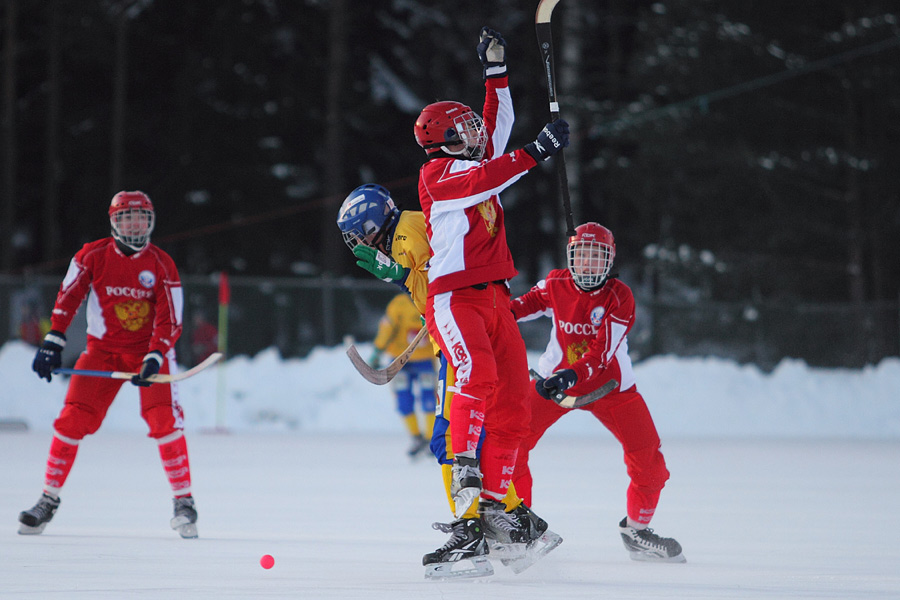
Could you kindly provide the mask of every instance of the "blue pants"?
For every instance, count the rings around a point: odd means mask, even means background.
[[[436,407],[434,382],[435,374],[432,359],[422,361],[410,362],[406,364],[391,382],[397,399],[397,409],[403,417],[412,414],[415,409],[416,392],[418,392],[421,411],[426,414],[434,412]]]

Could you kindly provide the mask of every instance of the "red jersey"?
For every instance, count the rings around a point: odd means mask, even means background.
[[[182,330],[183,293],[179,276],[173,260],[168,254],[151,244],[129,257],[120,251],[113,238],[109,237],[85,245],[73,258],[59,291],[51,317],[52,329],[65,332],[83,301],[87,296],[87,346],[115,353],[144,353],[156,350],[164,356],[172,349]]]
[[[553,320],[553,328],[548,346],[540,359],[537,371],[544,378],[561,369],[572,368],[578,376],[578,383],[566,392],[572,395],[582,395],[593,391],[611,379],[616,379],[622,391],[636,384],[627,346],[627,334],[635,320],[635,304],[633,294],[628,286],[617,279],[610,279],[599,289],[587,293],[577,287],[567,269],[558,269],[552,271],[528,292],[512,301],[512,310],[517,320],[524,321],[547,315]]]
[[[536,161],[522,149],[503,155],[511,130],[514,118],[507,77],[487,79],[483,119],[489,139],[485,153],[486,159],[479,162],[445,157],[434,158],[425,163],[419,173],[419,199],[426,221],[426,231],[432,253],[429,263],[428,295],[431,296],[485,282],[513,278],[517,273],[506,240],[503,209],[498,194],[536,165]]]

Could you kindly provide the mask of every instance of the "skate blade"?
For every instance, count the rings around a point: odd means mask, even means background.
[[[177,531],[182,538],[189,539],[198,538],[198,531],[195,523],[191,523],[186,517],[175,517],[170,520],[170,527]]]
[[[182,538],[191,539],[198,538],[198,531],[196,525],[191,523],[181,525],[174,529],[179,533]]]
[[[642,562],[673,563],[685,563],[686,559],[682,553],[672,557],[663,556],[657,553],[646,551],[635,552],[634,550],[629,552],[631,560]]]
[[[494,571],[491,562],[484,556],[452,562],[440,563],[434,563],[426,566],[425,578],[432,580],[455,579],[483,577],[493,575]]]
[[[563,540],[560,535],[548,530],[538,538],[531,543],[524,556],[518,559],[508,561],[507,565],[516,574],[520,574],[561,544]]]
[[[481,492],[480,488],[471,487],[461,489],[453,498],[455,509],[454,513],[456,518],[459,519],[465,514],[479,496]]]
[[[525,543],[507,543],[494,540],[488,540],[491,558],[499,559],[507,567],[509,562],[515,560],[523,558],[527,554],[528,548]]]
[[[18,532],[21,535],[37,535],[42,533],[48,523],[46,522],[36,526],[32,527],[25,524],[21,523],[20,524]]]

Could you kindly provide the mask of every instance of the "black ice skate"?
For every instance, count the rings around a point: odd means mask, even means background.
[[[450,524],[436,523],[432,525],[434,529],[451,534],[450,539],[439,549],[423,556],[423,564],[426,568],[425,579],[467,578],[488,576],[493,574],[493,568],[487,557],[489,552],[480,518],[459,519]]]
[[[177,531],[182,538],[190,539],[199,537],[196,525],[197,517],[197,512],[195,508],[194,500],[191,495],[173,499],[174,508],[174,515],[170,522],[171,528]]]
[[[451,493],[455,506],[455,516],[460,519],[480,495],[482,489],[481,476],[478,459],[458,456],[454,460],[452,467]]]
[[[501,545],[514,544],[519,544],[523,547],[529,540],[528,524],[522,525],[516,515],[511,512],[507,512],[504,504],[496,501],[480,499],[479,510],[481,515],[486,537],[490,540],[491,552],[494,553],[495,541]]]
[[[539,538],[542,534],[546,532],[548,528],[548,523],[537,515],[523,502],[517,508],[510,512],[516,516],[521,524],[526,530],[527,541],[532,541]]]
[[[557,534],[549,530],[546,522],[538,516],[522,502],[512,511],[506,512],[503,503],[482,500],[480,506],[491,553],[500,559],[502,563],[518,574],[528,568],[562,543],[562,538]]]
[[[428,441],[420,434],[419,434],[412,437],[410,446],[407,452],[409,457],[414,460],[423,454],[429,447]]]
[[[659,537],[651,528],[639,530],[628,525],[626,516],[619,524],[620,533],[625,546],[628,550],[632,560],[640,561],[684,563],[686,559],[683,555],[681,546],[675,539]]]
[[[18,533],[24,535],[36,535],[42,533],[47,524],[51,521],[61,501],[44,493],[33,508],[20,512],[19,519],[20,525]]]

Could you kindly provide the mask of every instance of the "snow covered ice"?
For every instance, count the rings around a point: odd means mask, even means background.
[[[770,375],[720,359],[653,358],[636,365],[637,380],[658,425],[672,478],[664,489],[653,528],[683,543],[687,564],[649,564],[630,561],[618,535],[627,481],[619,445],[605,429],[585,414],[571,414],[552,427],[533,453],[534,508],[566,541],[546,558],[518,576],[498,563],[492,578],[446,582],[424,581],[421,557],[446,541],[430,524],[451,519],[436,465],[431,461],[409,462],[405,454],[407,440],[388,389],[367,383],[353,371],[341,348],[317,349],[306,360],[282,360],[274,351],[229,360],[223,369],[211,369],[179,385],[186,416],[200,539],[184,541],[168,527],[172,499],[153,444],[138,414],[136,389],[126,384],[99,433],[85,439],[63,493],[60,510],[41,536],[18,536],[16,515],[38,499],[52,424],[65,393],[63,377],[48,384],[29,371],[34,349],[14,341],[0,348],[0,422],[24,421],[29,431],[0,431],[0,518],[0,598],[118,599],[123,598],[362,598],[419,599],[481,596],[496,599],[665,598],[669,599],[844,598],[900,598],[900,517],[897,510],[900,494],[900,359],[889,359],[863,370],[816,370],[798,361],[785,361]],[[275,557],[275,567],[265,571],[258,563],[264,553]],[[226,405],[217,411],[217,386]],[[228,428],[216,433],[217,415]]]

